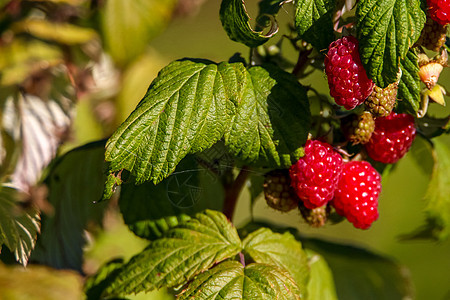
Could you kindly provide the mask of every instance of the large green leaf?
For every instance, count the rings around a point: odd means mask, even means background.
[[[128,63],[137,57],[145,51],[150,40],[156,36],[166,26],[170,19],[176,3],[176,0],[167,0],[163,1],[157,0],[113,0],[106,2],[102,12],[102,29],[107,51],[111,54],[115,61],[121,65]]]
[[[112,193],[113,186],[121,183],[121,171],[125,169],[130,171],[138,183],[150,180],[156,184],[173,172],[183,157],[190,153],[198,152],[210,147],[223,137],[230,153],[250,163],[261,163],[274,167],[287,167],[299,157],[301,145],[305,142],[310,123],[309,105],[304,87],[299,84],[293,75],[289,74],[274,66],[257,66],[247,70],[242,63],[225,63],[215,64],[207,61],[181,60],[172,63],[161,71],[158,76],[151,84],[147,93],[135,110],[107,142],[106,159],[109,163],[109,177],[104,196],[108,198]]]
[[[244,253],[248,253],[253,260],[258,263],[263,263],[272,265],[276,265],[287,270],[295,280],[300,291],[299,295],[303,300],[307,293],[307,287],[309,276],[309,269],[307,255],[303,250],[300,242],[297,241],[293,235],[288,232],[281,234],[272,232],[269,228],[260,228],[247,236],[243,241]]]
[[[431,149],[434,160],[434,164],[430,182],[425,197],[427,204],[425,208],[426,222],[425,226],[419,229],[414,233],[410,234],[407,238],[433,238],[437,240],[443,240],[447,238],[449,234],[450,220],[450,154],[450,150],[447,146],[437,139],[433,139],[433,143],[434,147]]]
[[[418,57],[414,49],[410,49],[407,54],[406,58],[401,62],[400,66],[402,71],[402,75],[401,79],[399,83],[398,92],[398,97],[401,101],[399,103],[400,106],[405,107],[405,109],[411,113],[415,114],[419,109],[421,99],[420,98],[420,93],[421,89],[420,84],[420,79],[418,74],[419,70],[418,63]]]
[[[84,231],[88,222],[99,222],[107,203],[94,203],[100,200],[105,177],[103,173],[104,153],[104,140],[78,148],[68,153],[62,157],[52,166],[46,181],[49,190],[48,199],[49,203],[55,208],[54,215],[43,216],[41,232],[36,247],[31,256],[31,260],[57,268],[73,269],[81,271],[83,247],[86,243]]]
[[[106,291],[105,295],[123,295],[156,289],[164,286],[171,287],[177,286],[191,280],[196,275],[207,270],[216,264],[239,253],[241,249],[241,242],[236,230],[223,214],[215,211],[206,210],[205,212],[197,214],[194,218],[180,224],[176,227],[168,230],[163,238],[154,241],[143,251],[135,256],[125,265]]]
[[[250,18],[245,7],[245,4],[243,0],[222,0],[220,11],[220,17],[222,24],[230,39],[234,41],[242,43],[250,47],[255,47],[265,43],[278,31],[278,26],[275,20],[271,20],[271,27],[268,33],[265,34],[261,31],[254,30],[249,22]],[[277,9],[274,13],[278,11]]]
[[[0,250],[3,245],[9,248],[10,251],[14,253],[16,260],[25,265],[27,264],[30,253],[35,246],[37,234],[40,228],[40,218],[39,213],[36,209],[30,208],[26,210],[19,207],[17,202],[19,198],[19,192],[13,188],[5,186],[0,186]]]
[[[245,266],[236,261],[228,261],[222,263],[207,271],[201,274],[179,295],[178,299],[182,300],[189,299],[240,299],[244,300],[253,299],[270,300],[274,299],[285,300],[296,300],[301,299],[299,292],[294,280],[290,276],[288,272],[276,266],[256,263]]]
[[[306,251],[308,255],[310,268],[310,279],[308,282],[308,299],[313,300],[317,299],[324,300],[337,300],[336,289],[335,290],[334,279],[332,273],[327,263],[323,257],[311,250],[307,249]]]
[[[332,20],[336,5],[335,0],[300,0],[296,2],[295,21],[295,25],[300,37],[312,44],[320,50],[327,49],[328,46],[334,39],[333,21]]]
[[[252,164],[259,164],[275,168],[284,168],[288,167],[297,160],[301,153],[301,146],[306,140],[310,122],[310,113],[305,91],[293,76],[272,65],[251,67],[243,80],[245,85],[238,103],[236,113],[233,117],[225,133],[225,143],[230,153]]]
[[[167,230],[178,225],[182,222],[187,220],[194,214],[207,209],[221,210],[222,208],[224,195],[223,188],[218,179],[198,164],[194,156],[187,156],[180,163],[174,173],[157,185],[149,182],[136,186],[133,182],[122,185],[119,202],[119,206],[125,222],[136,235],[152,240],[161,237]]]
[[[396,81],[400,64],[406,56],[409,49],[419,37],[425,21],[425,13],[421,8],[421,0],[363,0],[358,3],[356,12],[357,22],[357,34],[359,42],[359,48],[361,59],[369,77],[380,87],[386,87],[387,85]]]
[[[364,249],[325,241],[316,239],[305,239],[303,242],[304,247],[312,249],[321,255],[325,259],[333,274],[338,299],[352,300],[405,299],[413,299],[413,291],[411,279],[408,270],[391,259],[372,253]]]

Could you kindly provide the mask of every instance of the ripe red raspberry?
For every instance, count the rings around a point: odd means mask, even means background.
[[[378,199],[381,189],[381,178],[378,172],[366,161],[350,161],[344,165],[335,194],[334,198],[331,203],[334,206],[337,213],[345,217],[357,228],[364,229],[368,229],[374,221],[378,219]]]
[[[298,196],[303,202],[305,207],[309,209],[313,209],[324,205],[333,198],[333,197],[342,168],[343,163],[341,157],[329,144],[314,140],[308,140],[305,146],[305,155],[298,160],[290,169],[291,184]]]
[[[409,149],[415,137],[416,131],[414,124],[414,119],[411,115],[393,113],[386,117],[380,117],[375,120],[375,129],[369,142],[365,144],[365,147],[369,156],[375,160],[384,163],[394,163],[404,156]]]
[[[335,41],[330,44],[328,53],[325,58],[325,71],[327,75],[331,96],[333,96],[337,104],[343,106],[348,110],[352,109],[363,103],[366,98],[371,94],[374,84],[368,77],[360,59],[358,47],[358,42],[356,38],[351,36],[347,36]]]
[[[444,26],[450,23],[450,0],[427,0],[428,9],[428,13],[430,17],[441,25]]]

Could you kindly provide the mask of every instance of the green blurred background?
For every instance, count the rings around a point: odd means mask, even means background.
[[[234,221],[237,226],[249,221],[251,214],[256,219],[269,220],[279,225],[295,227],[307,236],[321,238],[365,247],[375,252],[392,257],[408,268],[415,286],[416,299],[422,300],[435,299],[450,299],[450,241],[436,242],[419,240],[411,241],[400,241],[398,236],[410,232],[424,223],[424,216],[422,212],[425,205],[423,200],[429,178],[417,164],[411,155],[406,155],[388,176],[384,177],[382,194],[379,200],[380,217],[368,231],[357,230],[348,222],[342,222],[337,225],[329,225],[319,229],[312,229],[305,224],[297,211],[285,214],[273,210],[267,207],[263,198],[259,198],[251,209],[249,192],[244,191],[240,197]],[[240,52],[243,57],[248,57],[248,49],[244,46],[229,40],[220,23],[218,14],[220,1],[210,0],[204,4],[196,15],[173,20],[165,31],[150,42],[151,50],[128,70],[124,77],[124,88],[121,93],[119,104],[121,119],[125,118],[131,111],[144,94],[149,84],[156,75],[159,69],[173,60],[185,57],[206,58],[217,62],[227,60],[236,52]],[[101,263],[114,256],[124,255],[128,257],[137,252],[146,244],[133,236],[121,223],[113,223],[108,230],[88,252],[87,264],[94,269]],[[328,89],[324,74],[316,72],[302,84],[313,84],[315,88],[326,93]],[[78,116],[81,131],[90,131],[82,137],[85,142],[96,139],[96,134],[85,127],[85,117],[81,112]],[[281,9],[278,19],[281,27],[285,27],[287,20],[293,18],[292,11]],[[437,116],[449,115],[449,107],[443,108],[432,104],[430,110]],[[164,291],[150,294],[136,297],[142,299],[164,299]],[[283,49],[291,60],[295,61],[295,54],[290,45],[285,42]],[[441,84],[449,86],[450,72],[447,68],[440,79]],[[257,1],[246,1],[250,15],[255,15]],[[450,137],[439,138],[450,146]],[[276,43],[280,38],[280,33],[272,39]]]

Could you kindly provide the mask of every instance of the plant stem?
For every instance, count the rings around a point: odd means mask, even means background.
[[[247,180],[249,173],[248,167],[243,167],[234,181],[229,185],[224,185],[225,191],[225,199],[224,203],[223,212],[229,220],[232,220],[237,202],[239,195]]]

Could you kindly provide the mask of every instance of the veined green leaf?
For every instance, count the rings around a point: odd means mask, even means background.
[[[301,38],[310,43],[320,50],[327,49],[328,45],[334,40],[334,32],[332,19],[336,4],[334,0],[300,0],[296,2],[295,21],[295,25]]]
[[[108,142],[106,147],[106,160],[111,162],[110,173],[127,168],[136,178],[136,182],[141,183],[150,179],[156,184],[175,170],[176,166],[183,157],[190,153],[197,152],[210,147],[222,137],[235,109],[233,103],[239,101],[241,80],[246,71],[242,64],[231,64],[223,63],[219,65],[185,60],[174,62],[162,70],[150,86],[146,95],[126,121],[122,124]]]
[[[124,169],[130,171],[138,183],[150,180],[156,184],[173,172],[183,157],[190,153],[199,152],[210,147],[223,137],[230,153],[249,163],[259,163],[273,167],[288,167],[300,156],[300,147],[305,142],[310,123],[309,105],[304,87],[300,85],[293,75],[289,74],[274,66],[257,66],[247,70],[242,63],[225,63],[216,64],[206,61],[183,60],[172,63],[161,71],[157,78],[152,82],[146,95],[135,110],[107,142],[105,159],[109,162],[110,174],[103,198],[111,196],[113,184],[120,184],[120,172]]]
[[[134,257],[125,265],[106,291],[106,295],[121,295],[151,290],[165,286],[170,287],[178,286],[192,279],[196,275],[207,270],[216,264],[239,253],[241,249],[241,242],[236,230],[221,212],[207,210],[198,214],[193,218],[169,230],[163,238],[154,241],[143,251]]]
[[[102,189],[102,184],[105,179],[103,171],[105,141],[100,141],[72,150],[63,156],[52,166],[46,181],[49,190],[48,201],[56,209],[53,216],[47,215],[43,217],[41,234],[38,239],[37,245],[30,260],[56,268],[73,269],[81,272],[83,248],[85,244],[84,230],[88,222],[100,222],[107,203],[94,203],[100,200]]]
[[[271,21],[271,27],[268,33],[265,34],[261,31],[257,31],[253,29],[249,22],[250,18],[246,10],[244,0],[222,0],[220,11],[220,17],[222,24],[230,39],[234,41],[242,43],[250,47],[256,47],[268,41],[272,36],[276,34],[278,30],[278,26],[274,18]]]
[[[276,266],[256,263],[245,266],[236,261],[226,261],[201,274],[179,295],[178,299],[182,300],[189,299],[240,299],[245,300],[250,299],[273,300],[271,299],[288,300],[297,300],[301,299],[295,282],[285,270]]]
[[[420,102],[420,93],[421,89],[420,84],[420,79],[418,74],[419,70],[418,63],[418,57],[414,49],[410,49],[407,54],[405,59],[400,64],[402,75],[401,79],[399,83],[398,92],[398,97],[401,101],[399,103],[400,106],[405,107],[408,112],[415,114],[419,110]]]
[[[361,59],[369,77],[379,86],[384,88],[389,84],[396,81],[400,65],[406,56],[409,49],[419,37],[425,21],[425,13],[421,8],[421,0],[365,0],[358,3],[356,12],[357,22],[357,34],[359,42],[359,48]]]
[[[311,250],[307,249],[306,252],[308,256],[310,269],[310,279],[308,282],[308,299],[313,300],[317,299],[324,300],[338,300],[335,289],[333,275],[327,263],[324,258],[317,253]]]
[[[230,153],[251,164],[260,164],[271,167],[287,168],[301,156],[301,146],[306,140],[310,122],[310,113],[305,90],[293,76],[272,65],[251,67],[242,81],[245,85],[238,103],[236,113],[232,118],[225,134],[225,143]]]
[[[222,209],[224,195],[222,186],[219,181],[198,164],[194,156],[190,155],[183,159],[177,167],[174,173],[157,185],[150,182],[135,186],[133,182],[122,185],[119,201],[119,206],[125,222],[136,235],[151,240],[162,237],[162,235],[170,229],[189,219],[193,215],[208,208],[216,210]]]
[[[303,250],[300,242],[297,241],[293,235],[288,232],[281,234],[272,232],[269,228],[260,228],[247,236],[243,242],[244,253],[248,253],[255,262],[275,265],[285,269],[289,272],[296,282],[299,289],[299,295],[302,299],[306,298],[307,290],[307,285],[309,278],[309,269],[307,255]]]
[[[16,260],[25,265],[27,264],[30,253],[35,246],[37,234],[40,229],[40,218],[38,210],[31,208],[27,210],[24,210],[17,206],[17,201],[19,194],[17,190],[6,186],[0,186],[0,250],[2,245],[6,246],[14,253]]]

